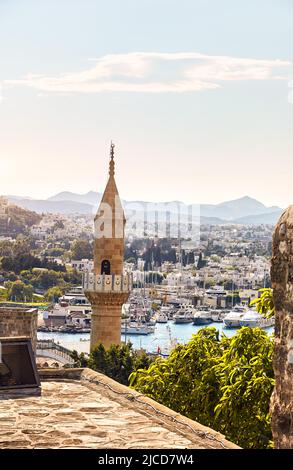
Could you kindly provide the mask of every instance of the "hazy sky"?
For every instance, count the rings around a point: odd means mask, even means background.
[[[293,2],[289,0],[18,0],[0,0],[0,158],[1,180],[0,193],[44,198],[64,190],[84,193],[90,190],[102,191],[106,181],[110,139],[116,143],[116,174],[121,196],[127,199],[164,200],[181,200],[187,202],[217,202],[247,195],[257,198],[266,204],[286,206],[293,201],[293,81]]]

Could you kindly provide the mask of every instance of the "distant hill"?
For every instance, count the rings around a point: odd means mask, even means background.
[[[275,225],[280,217],[283,211],[282,209],[279,209],[272,212],[263,214],[253,215],[235,219],[235,223],[246,225],[246,224],[250,225],[257,224],[268,224]]]
[[[177,213],[176,204],[181,204],[180,208],[186,215],[190,209],[194,209],[193,214],[200,215],[202,223],[216,224],[231,223],[249,224],[260,223],[275,223],[282,209],[276,206],[268,207],[257,200],[247,196],[238,199],[215,204],[186,205],[177,201],[173,201],[162,203],[158,202],[158,206],[162,208],[167,204],[172,205],[171,213]],[[45,200],[38,200],[27,198],[22,199],[18,196],[7,196],[11,202],[15,202],[20,206],[38,213],[48,212],[66,214],[78,213],[83,214],[93,214],[96,210],[102,195],[101,193],[90,191],[85,194],[79,194],[71,192],[61,192]],[[144,201],[127,201],[123,201],[128,217],[131,213],[131,210],[137,208],[139,204],[143,207],[149,205],[150,208],[148,214],[152,220],[155,213],[154,204]],[[137,219],[142,220],[143,216],[143,209],[137,213]],[[129,203],[133,207],[126,208]]]
[[[37,200],[31,199],[17,199],[13,196],[8,197],[10,202],[16,202],[20,206],[24,208],[29,210],[34,211],[40,214],[43,213],[50,213],[71,214],[75,213],[86,214],[91,214],[93,210],[93,206],[89,204],[75,202],[70,200],[64,201]]]
[[[5,236],[11,236],[20,233],[25,233],[26,229],[40,222],[42,218],[40,215],[35,212],[30,211],[16,205],[12,204],[8,204],[5,210],[5,214],[2,214],[0,221],[0,235]]]
[[[95,206],[96,206],[98,201],[102,198],[102,193],[98,193],[93,191],[89,191],[88,193],[84,194],[78,194],[70,192],[61,192],[47,199],[47,201],[53,202],[60,201],[65,202],[63,201],[68,201]]]
[[[255,199],[246,196],[241,198],[234,200],[224,202],[219,204],[213,205],[201,205],[201,215],[209,217],[217,217],[228,220],[233,220],[242,217],[254,215],[259,215],[267,213],[271,213],[280,209],[277,207],[267,207],[263,204]]]

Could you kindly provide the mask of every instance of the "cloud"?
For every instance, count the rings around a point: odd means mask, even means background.
[[[112,92],[139,92],[150,93],[191,92],[209,89],[215,89],[221,87],[225,81],[253,80],[264,80],[289,79],[293,69],[293,63],[285,60],[270,60],[208,55],[194,52],[159,53],[133,52],[125,54],[114,54],[106,55],[96,59],[89,59],[95,64],[83,71],[71,73],[63,73],[53,76],[29,74],[20,79],[3,81],[6,86],[23,86],[30,87],[45,93],[89,93]]]

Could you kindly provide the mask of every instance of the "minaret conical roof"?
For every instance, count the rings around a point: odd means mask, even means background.
[[[95,219],[99,217],[104,210],[103,204],[107,204],[111,208],[113,229],[113,238],[115,231],[115,222],[122,220],[124,225],[126,221],[123,209],[118,190],[116,185],[115,176],[115,171],[114,150],[115,146],[111,141],[110,153],[109,172],[109,176],[108,181],[101,200]]]

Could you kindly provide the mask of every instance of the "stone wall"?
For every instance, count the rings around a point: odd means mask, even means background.
[[[293,205],[291,205],[282,215],[275,229],[273,237],[273,252],[271,274],[275,308],[276,308],[275,344],[274,357],[274,370],[276,381],[275,387],[271,402],[273,439],[276,448],[293,448]]]
[[[38,313],[37,309],[18,308],[10,307],[0,307],[0,337],[27,337],[31,338],[33,351],[36,352],[37,335],[37,331]]]

